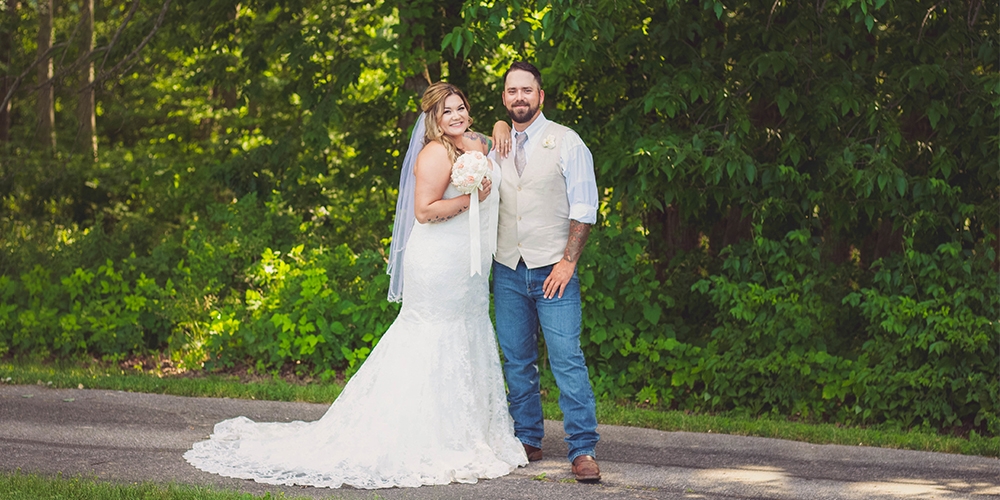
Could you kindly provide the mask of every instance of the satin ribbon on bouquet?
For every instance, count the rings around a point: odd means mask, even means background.
[[[479,205],[478,192],[470,193],[470,212],[469,216],[470,238],[470,277],[481,274],[481,263],[482,259],[481,248],[480,212]]]
[[[470,237],[470,277],[482,274],[482,253],[480,219],[480,212],[478,192],[482,187],[482,182],[490,172],[489,161],[481,152],[468,152],[459,156],[452,168],[452,182],[461,193],[470,195],[469,219]]]

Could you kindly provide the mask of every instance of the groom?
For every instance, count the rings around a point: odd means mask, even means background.
[[[504,371],[508,387],[509,410],[515,423],[515,434],[523,444],[530,461],[542,459],[543,418],[540,398],[537,337],[540,325],[548,353],[548,359],[560,392],[559,404],[563,413],[572,470],[578,481],[600,481],[600,471],[594,456],[598,439],[595,400],[580,344],[581,322],[581,298],[576,266],[596,216],[598,197],[591,153],[576,133],[565,126],[547,120],[540,109],[544,101],[540,71],[530,63],[515,62],[504,77],[503,102],[513,123],[513,152],[500,162],[502,173],[497,250],[493,270],[494,298],[498,339],[505,358]]]

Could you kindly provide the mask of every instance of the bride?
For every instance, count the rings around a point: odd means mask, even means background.
[[[477,267],[488,272],[495,245],[499,189],[500,169],[494,166],[476,195],[480,220],[469,219],[474,201],[451,184],[451,167],[462,152],[488,152],[486,137],[467,131],[472,122],[466,97],[456,86],[441,82],[429,86],[421,101],[422,111],[405,158],[390,257],[390,300],[403,300],[399,315],[323,417],[315,422],[258,423],[241,416],[218,423],[208,441],[198,442],[183,456],[190,464],[205,471],[272,484],[370,488],[409,487],[457,482],[474,483],[479,479],[500,477],[528,463],[522,444],[515,437],[507,406],[496,340],[489,314],[487,274],[471,272]],[[479,263],[469,256],[480,245]]]

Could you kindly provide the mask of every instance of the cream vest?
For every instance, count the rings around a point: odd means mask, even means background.
[[[500,162],[503,181],[500,187],[500,201],[496,261],[512,269],[516,268],[519,259],[523,259],[529,270],[557,263],[563,257],[569,235],[569,207],[565,176],[559,163],[560,148],[564,135],[569,129],[552,121],[536,137],[529,137],[528,163],[519,178],[516,170],[513,153]]]

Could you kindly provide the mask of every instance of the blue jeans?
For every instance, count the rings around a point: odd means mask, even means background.
[[[541,327],[548,353],[549,362],[560,392],[559,404],[564,416],[564,427],[569,448],[568,458],[571,462],[580,455],[595,455],[595,446],[598,440],[595,400],[580,342],[581,326],[581,303],[579,281],[575,272],[562,297],[544,298],[542,286],[553,266],[529,269],[520,261],[515,271],[495,261],[493,268],[493,288],[498,340],[505,359],[503,367],[508,387],[509,411],[514,421],[516,437],[523,443],[540,448],[544,432],[539,381],[537,333]]]

